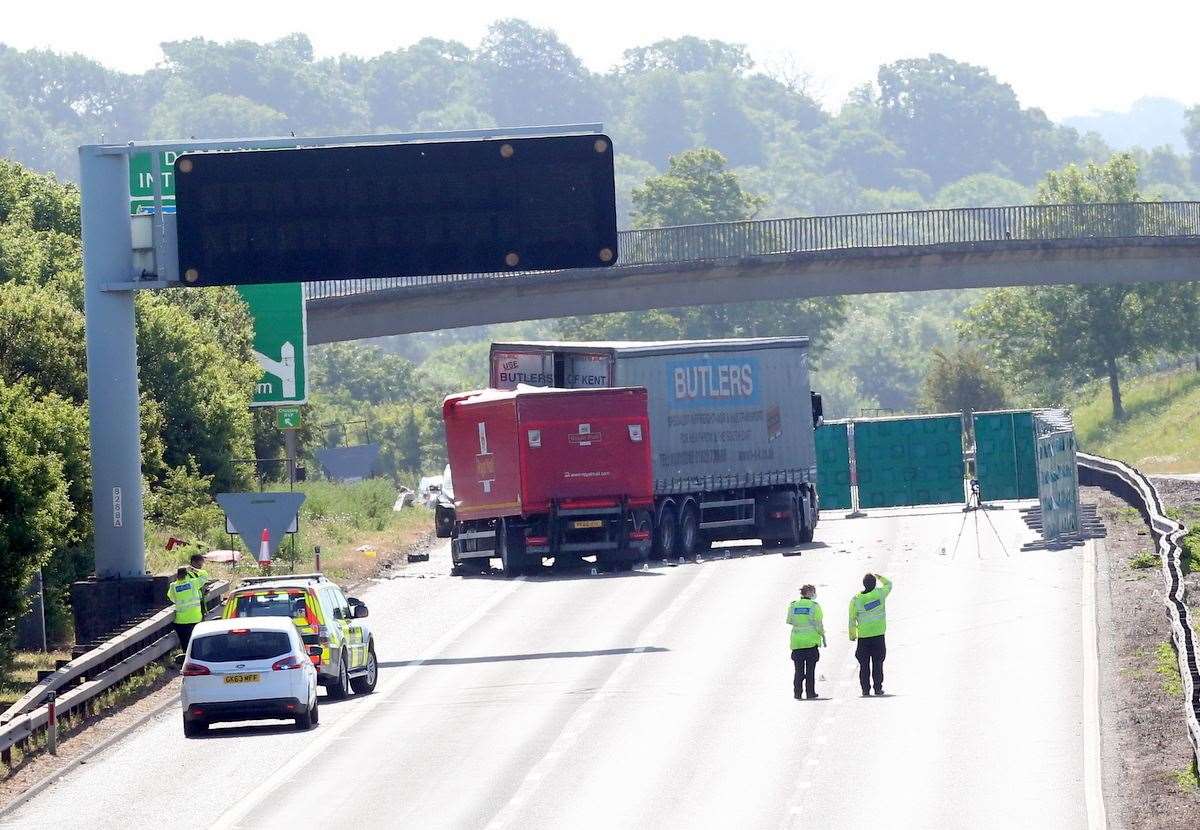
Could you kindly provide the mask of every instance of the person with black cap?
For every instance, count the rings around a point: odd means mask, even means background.
[[[876,696],[883,696],[883,663],[886,657],[885,633],[886,629],[886,599],[892,588],[892,582],[880,574],[866,574],[863,578],[863,591],[855,595],[849,603],[849,637],[851,641],[857,640],[856,655],[860,669],[859,673],[861,690],[864,697],[870,696],[872,681]]]
[[[822,607],[815,601],[815,586],[808,584],[801,588],[801,598],[789,603],[787,621],[792,627],[790,639],[791,654],[794,665],[794,676],[793,689],[795,699],[800,700],[803,691],[808,699],[818,698],[815,688],[815,666],[819,659],[819,646],[825,642]]]

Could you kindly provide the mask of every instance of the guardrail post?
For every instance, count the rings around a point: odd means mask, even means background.
[[[47,693],[47,747],[49,754],[53,756],[57,755],[57,735],[58,729],[56,707],[56,691],[51,691]]]

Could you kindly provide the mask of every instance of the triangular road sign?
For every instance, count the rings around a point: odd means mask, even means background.
[[[258,552],[264,529],[269,533],[269,554],[273,556],[286,532],[290,529],[305,498],[304,493],[290,492],[254,492],[250,493],[223,493],[216,496],[217,501],[227,515],[227,522],[242,539],[247,548],[253,553]]]

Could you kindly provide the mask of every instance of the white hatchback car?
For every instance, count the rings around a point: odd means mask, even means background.
[[[308,729],[318,723],[317,672],[314,661],[321,659],[305,646],[292,620],[285,617],[258,617],[210,621],[197,624],[191,638],[182,671],[183,728],[186,736],[194,737],[205,733],[211,723],[263,719],[294,719],[297,729]]]

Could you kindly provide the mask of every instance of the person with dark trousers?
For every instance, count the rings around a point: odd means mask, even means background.
[[[794,669],[793,693],[795,699],[800,700],[803,691],[808,699],[818,698],[815,688],[815,668],[819,658],[819,646],[824,643],[823,613],[821,607],[815,600],[815,586],[808,584],[801,588],[802,597],[789,604],[787,622],[791,627],[790,646]]]
[[[885,633],[886,629],[886,599],[892,588],[892,582],[880,574],[866,574],[863,579],[863,591],[855,595],[849,603],[849,637],[851,641],[857,640],[856,655],[860,667],[859,674],[862,697],[870,696],[872,682],[876,696],[883,696],[883,663],[886,657]]]
[[[192,631],[197,624],[203,620],[201,580],[192,574],[185,565],[177,570],[176,580],[168,587],[167,597],[173,603],[175,611],[174,624],[180,647],[186,653]]]

